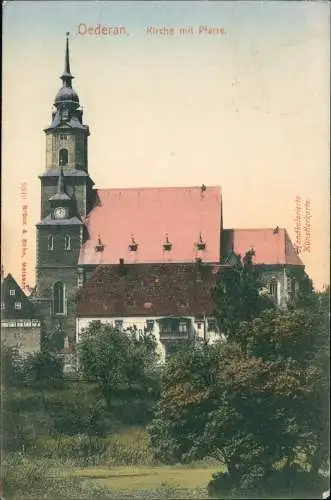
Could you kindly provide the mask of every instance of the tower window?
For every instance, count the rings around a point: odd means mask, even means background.
[[[61,282],[56,282],[54,285],[53,294],[54,314],[65,314],[65,287],[63,283]]]
[[[9,293],[11,297],[12,296],[15,296],[15,289],[10,289]]]
[[[54,249],[54,240],[52,235],[49,235],[48,238],[48,250],[51,251]]]
[[[64,246],[67,251],[71,250],[71,237],[68,233],[66,236],[65,234],[65,242]]]
[[[14,307],[16,310],[21,310],[22,305],[21,302],[15,302]]]
[[[68,150],[64,148],[63,148],[59,150],[59,164],[60,166],[67,165],[68,163]]]

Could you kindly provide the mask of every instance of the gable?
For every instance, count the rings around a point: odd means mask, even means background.
[[[16,319],[25,318],[32,318],[34,314],[33,306],[28,298],[12,276],[9,273],[6,278],[2,281],[1,286],[1,310],[3,318],[18,318]]]
[[[304,265],[297,253],[288,235],[287,231],[283,228],[257,228],[253,229],[229,229],[223,230],[222,238],[223,242],[222,247],[222,262],[225,262],[228,257],[234,252],[242,257],[251,249],[255,250],[255,255],[253,259],[254,263],[260,265],[291,265],[302,266]]]

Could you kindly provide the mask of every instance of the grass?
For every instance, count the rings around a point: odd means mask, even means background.
[[[111,489],[120,490],[157,489],[165,484],[173,488],[194,489],[206,488],[214,472],[219,472],[220,468],[188,468],[180,467],[163,466],[159,467],[125,467],[103,468],[96,468],[76,469],[73,476],[88,479],[93,479],[95,483]]]

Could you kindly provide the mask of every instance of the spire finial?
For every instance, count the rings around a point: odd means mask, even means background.
[[[66,31],[66,41],[65,60],[65,64],[64,71],[61,77],[64,86],[71,87],[71,80],[74,78],[71,73],[70,68],[69,44],[69,37],[70,33]]]

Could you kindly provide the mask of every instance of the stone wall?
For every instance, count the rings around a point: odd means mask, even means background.
[[[4,344],[8,347],[14,348],[18,350],[20,356],[24,356],[38,352],[40,349],[40,327],[14,327],[4,326],[4,322],[1,322],[1,339]]]

